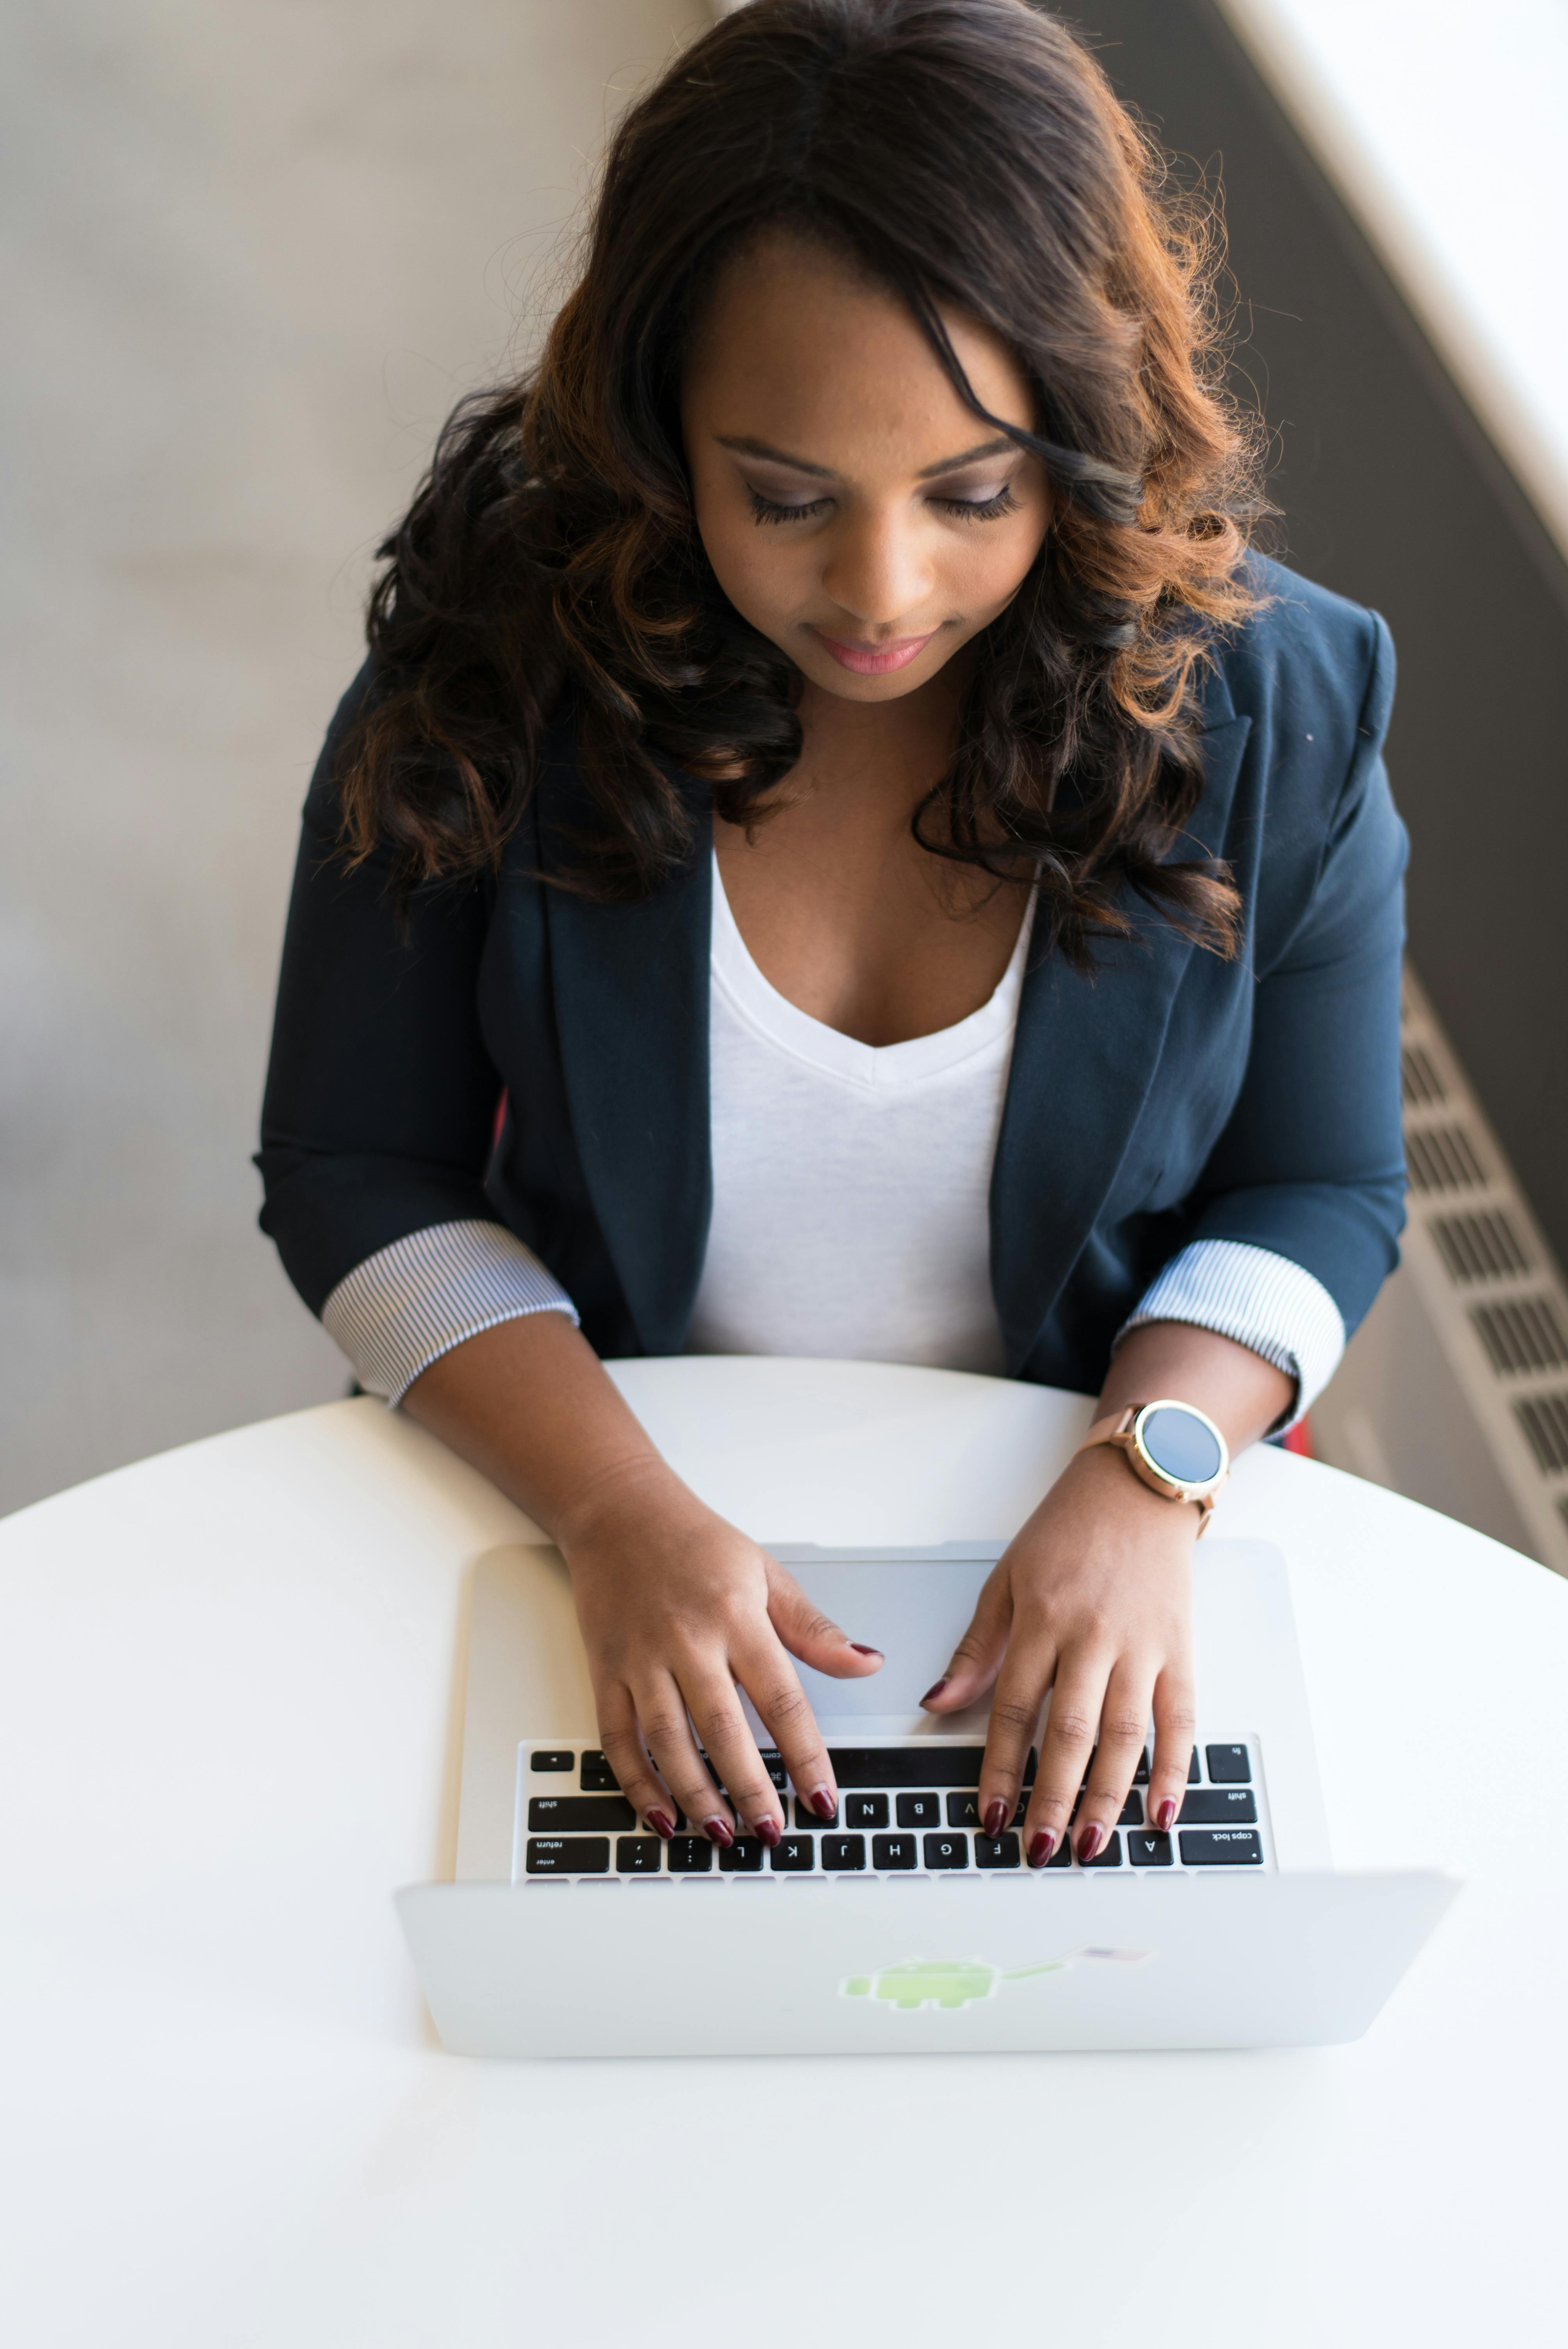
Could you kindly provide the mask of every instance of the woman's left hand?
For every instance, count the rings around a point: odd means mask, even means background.
[[[1196,1504],[1171,1502],[1140,1483],[1118,1448],[1103,1444],[1075,1455],[1009,1546],[990,1577],[947,1671],[922,1702],[934,1714],[953,1713],[976,1702],[995,1685],[977,1805],[984,1831],[992,1837],[1014,1826],[1029,1752],[1047,1691],[1052,1699],[1022,1829],[1024,1856],[1032,1867],[1045,1866],[1070,1833],[1080,1863],[1105,1850],[1134,1781],[1151,1712],[1156,1731],[1144,1812],[1149,1827],[1168,1833],[1179,1813],[1187,1782],[1196,1720],[1191,1620],[1191,1556],[1201,1520]],[[1221,1425],[1233,1452],[1253,1440],[1290,1408],[1295,1382],[1243,1345],[1188,1324],[1153,1323],[1131,1331],[1119,1346],[1095,1417],[1163,1395],[1197,1404]]]
[[[1118,1450],[1104,1446],[1076,1456],[1015,1537],[988,1579],[947,1672],[923,1700],[928,1710],[942,1714],[973,1704],[995,1682],[977,1806],[985,1833],[994,1836],[1014,1826],[1028,1754],[1047,1690],[1052,1699],[1022,1832],[1024,1854],[1031,1867],[1044,1866],[1069,1831],[1080,1862],[1105,1849],[1134,1780],[1152,1710],[1156,1734],[1146,1799],[1149,1826],[1168,1832],[1183,1797],[1195,1724],[1191,1630],[1191,1555],[1200,1520],[1197,1506],[1166,1501],[1136,1480]]]

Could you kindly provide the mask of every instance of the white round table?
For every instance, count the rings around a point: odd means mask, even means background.
[[[1285,2344],[1562,2344],[1568,1848],[1559,1775],[1568,1663],[1568,1590],[1542,1568],[1391,1495],[1271,1450],[1243,1459],[1222,1506],[1226,1531],[1269,1535],[1286,1549],[1338,1865],[1441,1864],[1469,1887],[1365,2042],[1340,2049],[1241,2054],[493,2064],[449,2059],[432,2041],[388,1898],[397,1884],[451,1872],[465,1599],[475,1557],[535,1529],[421,1431],[363,1400],[245,1428],[70,1491],[0,1525],[0,1795],[4,1957],[0,2334],[21,2349],[577,2349],[1030,2342],[1285,2349]],[[1049,1481],[1088,1414],[1082,1398],[954,1374],[850,1363],[683,1360],[618,1366],[616,1378],[676,1464],[709,1500],[765,1539],[885,1543],[1006,1535]]]

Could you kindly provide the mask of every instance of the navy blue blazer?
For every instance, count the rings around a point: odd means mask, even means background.
[[[1404,1192],[1398,1057],[1405,841],[1381,761],[1393,688],[1393,647],[1382,620],[1274,565],[1256,564],[1272,601],[1229,643],[1202,688],[1204,790],[1189,834],[1231,864],[1245,906],[1245,950],[1229,964],[1142,914],[1139,941],[1101,945],[1092,976],[1047,956],[1026,972],[991,1190],[992,1283],[1012,1375],[1087,1392],[1099,1387],[1116,1331],[1163,1263],[1194,1238],[1247,1242],[1295,1260],[1325,1285],[1353,1330],[1396,1261]],[[263,1224],[311,1309],[361,1260],[422,1226],[479,1216],[509,1226],[567,1288],[602,1355],[669,1355],[683,1350],[702,1268],[710,1207],[708,1044],[711,865],[704,824],[691,862],[659,893],[635,905],[600,905],[547,884],[554,840],[589,820],[567,723],[552,729],[530,810],[493,877],[421,888],[400,936],[378,858],[346,874],[335,855],[337,745],[368,679],[363,671],[335,719],[305,804],[263,1118]]]

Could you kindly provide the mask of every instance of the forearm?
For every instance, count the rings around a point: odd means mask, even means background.
[[[523,1508],[553,1538],[566,1546],[602,1497],[631,1492],[641,1483],[673,1485],[677,1482],[588,1343],[564,1312],[541,1311],[505,1320],[445,1352],[413,1381],[401,1406]]]
[[[1291,1406],[1295,1389],[1291,1379],[1246,1346],[1191,1323],[1171,1321],[1150,1323],[1129,1331],[1116,1350],[1100,1398],[1107,1413],[1161,1398],[1179,1399],[1204,1412],[1220,1427],[1233,1455],[1262,1436]]]

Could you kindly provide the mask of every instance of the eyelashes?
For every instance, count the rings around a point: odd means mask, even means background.
[[[753,489],[748,494],[754,518],[758,523],[774,524],[793,522],[813,517],[821,512],[831,502],[826,498],[801,504],[783,504],[768,500]]]
[[[1017,509],[1018,502],[1008,484],[991,498],[981,502],[953,498],[933,497],[929,502],[940,511],[965,521],[991,521]],[[753,489],[748,493],[754,518],[758,523],[781,524],[814,518],[823,512],[833,502],[827,497],[799,504],[783,504],[768,499]]]

